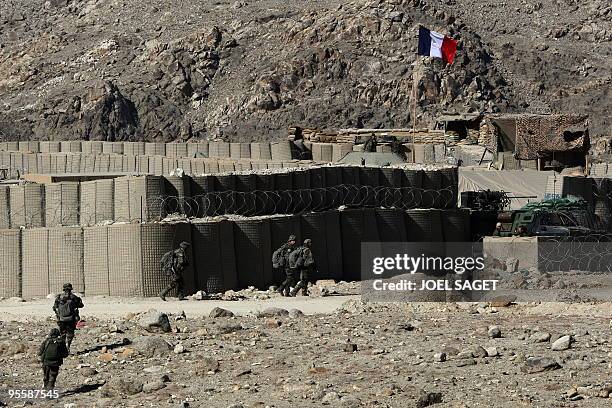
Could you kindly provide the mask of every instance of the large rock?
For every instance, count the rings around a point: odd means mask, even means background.
[[[554,341],[551,347],[552,350],[557,351],[561,351],[569,349],[571,346],[572,337],[568,335],[565,335]]]
[[[171,332],[172,330],[168,316],[164,313],[158,311],[153,308],[139,318],[138,323],[141,327],[151,332]]]
[[[137,110],[135,104],[124,96],[116,85],[109,81],[106,81],[88,95],[88,103],[92,106],[89,108],[82,103],[83,111],[82,122],[85,140],[107,140],[109,141],[128,140],[135,135],[139,120]]]
[[[491,338],[498,338],[502,337],[501,327],[495,325],[494,326],[490,326],[488,329],[488,336]]]
[[[214,307],[216,308],[212,309],[209,315],[210,318],[231,317],[235,316],[234,315],[234,313],[229,310],[222,308],[218,307]]]
[[[218,332],[221,334],[227,334],[242,330],[243,328],[240,324],[236,323],[225,323],[218,326]]]
[[[157,336],[142,336],[134,338],[132,344],[133,348],[137,351],[142,355],[146,357],[151,357],[164,356],[169,354],[173,350],[173,346],[167,341],[161,337]]]
[[[443,399],[442,397],[442,393],[436,392],[429,392],[427,393],[423,393],[419,398],[416,405],[417,408],[424,408],[429,406],[435,404],[441,403]]]
[[[531,342],[536,343],[542,343],[547,342],[549,341],[551,337],[550,333],[537,331],[539,332],[537,332],[533,333],[529,338]]]
[[[270,307],[258,312],[256,314],[258,318],[268,318],[277,317],[288,316],[290,312],[285,309],[276,307]]]
[[[521,371],[528,374],[540,373],[542,372],[555,370],[561,368],[561,366],[554,359],[546,357],[533,357],[526,360],[524,365],[521,367]]]
[[[107,397],[123,397],[137,394],[143,391],[143,383],[140,379],[134,378],[112,377],[101,389],[102,396]]]

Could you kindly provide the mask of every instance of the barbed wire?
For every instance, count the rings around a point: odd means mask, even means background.
[[[403,210],[416,209],[444,209],[456,207],[456,190],[451,187],[435,190],[406,187],[401,188],[362,186],[348,184],[331,187],[289,190],[219,191],[186,197],[162,195],[145,197],[139,196],[124,200],[98,200],[94,205],[85,205],[81,199],[76,208],[61,204],[25,200],[26,206],[18,209],[10,208],[0,214],[0,224],[3,228],[73,226],[92,226],[112,222],[138,222],[159,221],[173,214],[189,217],[199,217],[229,215],[254,216],[281,214],[299,214],[305,212],[320,212],[344,206],[361,208],[374,207],[394,208]]]
[[[160,212],[160,219],[170,214],[180,214],[193,217],[231,215],[253,216],[283,214],[298,214],[304,212],[320,212],[344,206],[351,207],[382,207],[406,210],[411,209],[442,209],[455,207],[456,201],[456,191],[450,187],[438,190],[431,190],[408,187],[403,188],[348,185],[339,185],[332,187],[275,191],[256,190],[247,192],[233,191],[216,191],[190,197],[161,196],[156,199]]]
[[[612,235],[608,234],[589,234],[582,236],[545,237],[543,242],[538,242],[538,266],[541,271],[555,272],[560,271],[575,271],[608,272],[612,271]]]

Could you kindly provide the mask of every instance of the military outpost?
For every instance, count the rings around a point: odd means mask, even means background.
[[[197,1],[22,0],[0,3],[0,406],[56,407],[371,408],[436,407],[606,407],[612,400],[612,141],[609,93],[612,9],[606,1],[355,0],[347,2]]]
[[[286,141],[274,143],[231,143],[220,140],[181,143],[45,141],[0,142],[0,163],[5,179],[1,184],[2,297],[30,300],[59,292],[53,306],[60,331],[51,333],[41,347],[54,346],[54,336],[63,336],[69,351],[84,302],[72,294],[73,290],[85,296],[162,297],[210,299],[247,288],[276,291],[283,296],[309,295],[308,287],[319,281],[360,281],[360,242],[484,242],[501,263],[513,260],[514,268],[537,267],[543,255],[516,244],[517,237],[530,248],[545,239],[610,233],[610,191],[604,162],[591,158],[587,117],[578,115],[460,114],[440,116],[433,129],[342,129],[334,132],[291,127]],[[45,367],[45,386],[52,389],[64,354]],[[565,213],[565,221],[551,216]],[[538,212],[538,223],[528,216]]]
[[[185,242],[183,250],[190,263],[181,268],[181,297],[201,291],[212,293],[255,287],[262,290],[282,282],[271,262],[273,252],[293,234],[299,243],[310,238],[317,261],[318,279],[359,280],[358,254],[360,242],[420,240],[425,242],[476,241],[493,234],[499,216],[474,205],[495,206],[496,202],[483,203],[487,191],[502,193],[506,201],[492,211],[518,210],[526,204],[562,198],[584,201],[592,215],[590,228],[601,232],[610,230],[610,193],[604,165],[589,159],[588,118],[574,115],[468,115],[441,116],[435,129],[346,129],[331,133],[291,127],[285,143],[232,143],[220,141],[185,143],[108,142],[0,142],[0,164],[7,176],[0,187],[3,260],[3,297],[33,298],[61,292],[63,283],[70,282],[76,291],[87,295],[152,296],[176,293],[177,284],[170,285],[165,273],[173,267],[159,268],[162,256]]]

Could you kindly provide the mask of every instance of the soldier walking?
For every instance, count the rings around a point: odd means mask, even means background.
[[[178,300],[185,300],[184,291],[184,281],[183,274],[184,270],[189,264],[189,259],[187,254],[187,250],[191,245],[187,242],[181,242],[178,249],[172,250],[163,255],[161,260],[162,272],[166,274],[170,279],[170,282],[165,289],[162,290],[159,295],[162,300],[166,301],[166,295],[176,287],[178,294]]]
[[[278,288],[278,292],[283,296],[289,296],[291,287],[295,284],[295,278],[294,271],[289,266],[289,257],[292,251],[295,249],[296,239],[296,235],[290,235],[286,243],[285,243],[273,253],[272,262],[274,268],[283,270],[285,274],[285,279]]]
[[[308,283],[311,276],[314,272],[316,268],[316,264],[311,249],[312,243],[311,239],[305,239],[303,245],[294,250],[290,255],[289,263],[294,272],[295,273],[299,272],[300,279],[295,288],[291,291],[290,296],[295,297],[300,290],[302,290],[304,296],[308,296]]]
[[[67,349],[69,350],[74,337],[77,324],[80,320],[79,309],[84,307],[84,305],[81,298],[72,293],[73,287],[71,283],[67,283],[63,285],[63,293],[56,296],[53,308],[55,313],[60,333],[65,336]]]
[[[51,390],[55,387],[56,380],[58,376],[60,367],[63,363],[63,359],[67,357],[69,353],[68,348],[66,345],[64,336],[62,336],[59,329],[53,328],[48,336],[39,347],[38,355],[42,364],[44,377],[43,380],[44,389]]]

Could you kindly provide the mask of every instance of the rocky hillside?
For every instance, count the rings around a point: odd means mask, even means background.
[[[540,2],[481,0],[424,1],[420,0],[360,0],[347,3],[326,0],[294,1],[263,0],[259,1],[81,0],[10,0],[0,2],[0,135],[1,139],[182,140],[194,137],[222,137],[240,141],[283,138],[289,125],[326,128],[353,127],[410,127],[415,99],[418,125],[429,125],[437,113],[449,111],[518,111],[541,112],[576,111],[590,113],[594,134],[610,134],[612,8],[604,1],[544,0]],[[419,24],[447,33],[460,41],[457,60],[451,65],[415,57]]]

